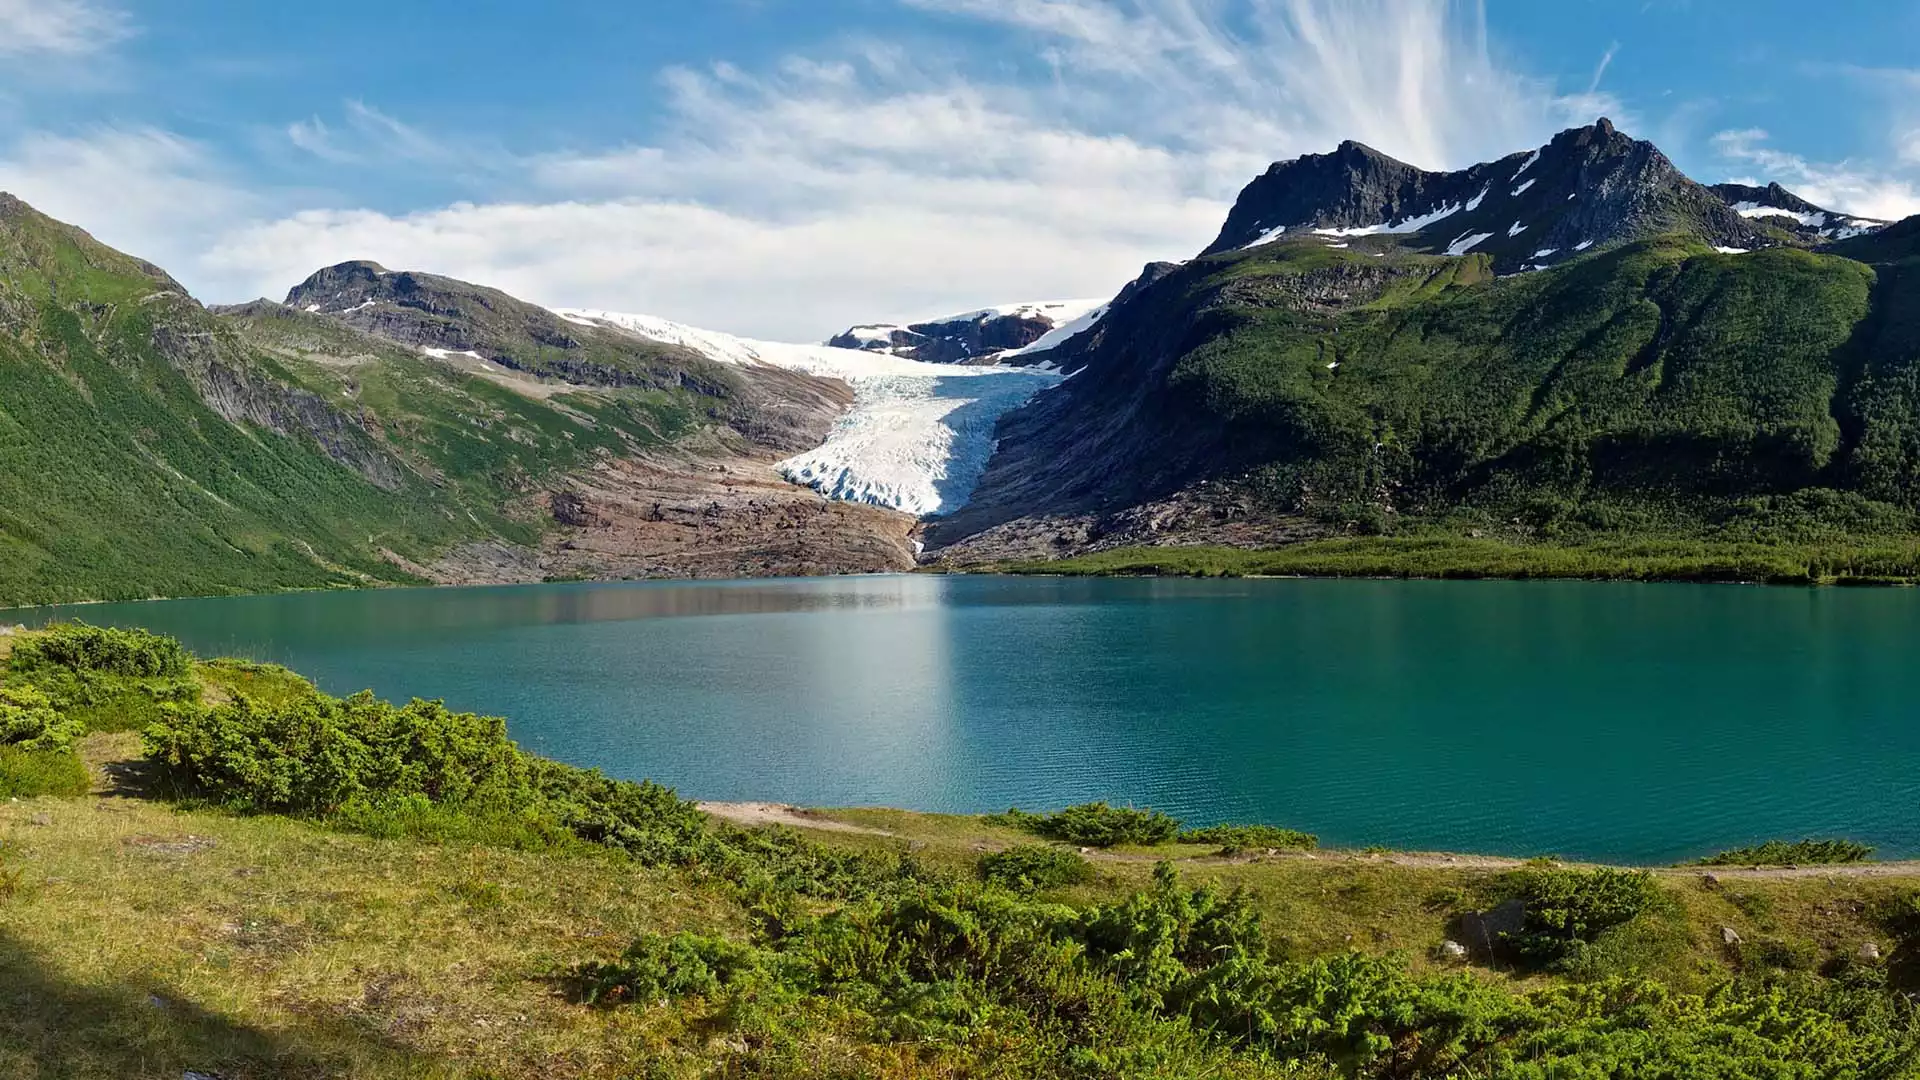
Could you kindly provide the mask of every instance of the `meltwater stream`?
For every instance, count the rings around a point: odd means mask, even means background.
[[[7,612],[4,622],[74,618],[174,633],[202,654],[236,654],[288,664],[337,694],[370,687],[386,697],[422,696],[509,718],[513,734],[534,751],[629,778],[651,777],[698,798],[775,800],[820,806],[874,804],[942,811],[1048,808],[1098,797],[1163,808],[1194,821],[1265,821],[1317,832],[1326,843],[1657,862],[1771,837],[1846,836],[1877,845],[1885,857],[1920,854],[1920,594],[1896,591],[1488,582],[1080,580],[908,576],[791,581],[609,584],[305,594]]]

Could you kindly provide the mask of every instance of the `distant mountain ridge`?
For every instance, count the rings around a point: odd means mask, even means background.
[[[864,324],[853,327],[826,342],[833,347],[885,353],[931,363],[959,364],[986,363],[1050,348],[1086,327],[1102,313],[1106,301],[1087,299],[1017,303],[934,318],[909,324]]]
[[[1346,243],[1376,237],[1361,247],[1372,251],[1385,244],[1432,254],[1488,254],[1498,274],[1558,265],[1592,249],[1663,234],[1688,233],[1720,249],[1749,251],[1785,243],[1809,243],[1841,237],[1826,225],[1857,220],[1804,204],[1807,213],[1819,213],[1819,227],[1801,230],[1797,219],[1753,216],[1734,207],[1739,199],[1792,201],[1785,189],[1727,189],[1727,195],[1689,179],[1653,144],[1626,136],[1604,118],[1592,125],[1562,132],[1544,146],[1455,172],[1432,172],[1404,163],[1356,142],[1345,142],[1333,152],[1277,163],[1243,190],[1217,239],[1203,253],[1212,255],[1304,233]],[[1770,228],[1769,224],[1792,219],[1793,230]]]

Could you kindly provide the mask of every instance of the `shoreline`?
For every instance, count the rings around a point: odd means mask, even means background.
[[[195,600],[233,600],[292,596],[405,592],[432,593],[459,591],[529,589],[559,586],[646,585],[687,585],[755,582],[809,582],[907,577],[989,577],[1073,579],[1486,582],[1542,583],[1555,582],[1603,585],[1699,585],[1784,589],[1920,589],[1920,572],[1913,577],[1881,578],[1843,576],[1815,578],[1673,574],[1499,572],[1465,569],[1428,572],[1389,569],[1367,572],[1258,572],[1116,568],[1093,570],[1047,563],[999,564],[961,567],[932,564],[897,572],[766,576],[622,578],[591,578],[483,584],[372,584],[347,588],[292,588],[258,592],[163,595],[121,599],[95,598],[0,606],[0,621],[14,613],[123,604],[148,604]],[[1285,553],[1291,549],[1232,549],[1250,558]],[[1197,549],[1169,547],[1144,550],[1178,553]],[[1081,556],[1057,561],[1075,565]]]
[[[1024,838],[984,822],[979,815],[948,815],[890,807],[815,808],[775,802],[694,800],[698,809],[711,817],[747,828],[780,827],[823,833],[864,836],[915,843],[911,832],[842,819],[846,816],[886,815],[930,823],[965,822],[979,833],[975,845],[1030,843],[1046,842],[1030,836]],[[1092,861],[1113,863],[1196,862],[1228,866],[1278,862],[1452,870],[1516,870],[1543,859],[1456,852],[1379,850],[1329,847],[1310,850],[1270,850],[1264,853],[1230,856],[1129,848],[1107,849],[1080,848],[1079,853]],[[1847,878],[1920,878],[1920,858],[1842,863],[1762,865],[1639,864],[1550,858],[1543,860],[1572,868],[1646,871],[1664,877],[1763,880]]]

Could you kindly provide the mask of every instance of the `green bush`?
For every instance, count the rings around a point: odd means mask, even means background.
[[[398,708],[365,692],[343,700],[320,694],[304,695],[273,706],[242,696],[218,707],[179,706],[145,733],[146,751],[168,780],[218,801],[256,811],[325,815],[356,801],[420,799],[433,804],[462,804],[494,796],[510,801],[527,793],[532,769],[527,757],[507,738],[504,720],[448,711],[441,702],[417,701]]]
[[[0,799],[45,796],[71,797],[84,795],[90,790],[90,781],[86,768],[77,754],[70,750],[33,752],[0,745]]]
[[[146,751],[160,780],[178,794],[249,812],[293,814],[372,834],[542,849],[579,842],[619,850],[650,866],[677,866],[727,883],[751,897],[787,895],[863,897],[936,875],[910,856],[834,849],[806,842],[793,834],[713,826],[698,808],[659,784],[618,780],[527,754],[508,738],[503,720],[450,711],[440,702],[418,701],[396,707],[363,693],[344,699],[277,683],[270,701],[240,693],[217,708],[174,702],[145,734]]]
[[[1318,838],[1311,834],[1274,826],[1262,825],[1219,825],[1196,829],[1184,829],[1176,836],[1179,843],[1219,845],[1222,855],[1235,855],[1245,851],[1270,849],[1291,850],[1314,850],[1318,845]]]
[[[77,672],[90,672],[146,679],[182,679],[190,675],[190,655],[177,640],[145,631],[94,627],[83,624],[57,624],[17,642],[9,660],[12,671],[30,674],[53,666]]]
[[[85,730],[79,722],[63,716],[55,710],[52,700],[45,694],[31,687],[17,686],[0,686],[0,747],[8,747],[27,752],[68,751]]]
[[[713,996],[756,969],[761,960],[755,948],[722,938],[686,933],[668,937],[649,935],[639,938],[613,963],[584,965],[574,975],[579,999],[590,1004],[652,1003],[664,999],[691,996]]]
[[[1153,846],[1170,842],[1178,835],[1181,822],[1159,811],[1114,806],[1102,801],[1071,806],[1051,815],[1036,815],[1014,808],[1004,814],[988,816],[988,823],[1021,829],[1044,838],[1082,846],[1105,848],[1123,845]]]
[[[1525,903],[1525,921],[1522,931],[1508,935],[1505,944],[1529,962],[1545,964],[1564,962],[1604,931],[1629,922],[1651,906],[1660,894],[1651,873],[1611,869],[1579,870],[1545,867],[1530,867],[1504,875],[1504,890]]]
[[[979,875],[983,880],[1022,894],[1030,894],[1049,889],[1087,882],[1093,878],[1092,867],[1074,852],[1051,846],[1034,844],[1018,846],[982,856],[977,867]]]
[[[1708,866],[1770,866],[1856,863],[1866,861],[1874,851],[1872,847],[1851,841],[1831,839],[1824,840],[1806,839],[1791,843],[1776,840],[1757,845],[1733,849],[1699,860],[1695,865]]]

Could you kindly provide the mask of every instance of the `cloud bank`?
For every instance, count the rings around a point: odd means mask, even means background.
[[[1568,95],[1498,59],[1478,6],[1445,0],[900,0],[924,12],[1006,40],[1015,59],[984,74],[928,59],[909,44],[860,40],[754,72],[727,65],[662,72],[669,106],[645,140],[581,152],[515,152],[443,138],[360,101],[282,126],[283,152],[371,171],[429,166],[464,178],[468,200],[401,213],[247,182],[240,163],[160,129],[104,128],[72,136],[28,135],[0,159],[0,186],[163,265],[210,302],[278,295],[319,266],[358,257],[485,282],[545,304],[648,312],[699,325],[773,338],[820,339],[851,323],[906,319],[1004,301],[1111,294],[1150,260],[1187,257],[1210,241],[1238,188],[1273,160],[1324,150],[1349,137],[1428,167],[1459,166],[1537,144],[1553,131],[1604,112],[1626,122],[1599,79]],[[27,9],[19,0],[0,0],[0,22]],[[99,12],[72,0],[33,11]],[[44,41],[74,41],[74,31],[41,30]]]

